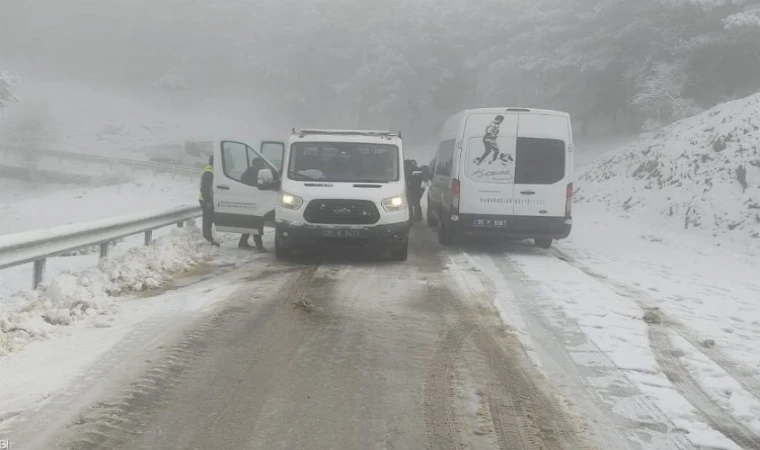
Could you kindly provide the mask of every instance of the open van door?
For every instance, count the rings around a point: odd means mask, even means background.
[[[565,116],[537,114],[521,114],[519,118],[515,158],[514,215],[519,216],[546,217],[562,217],[566,216],[567,191],[572,181],[571,157],[570,153],[572,141],[569,119]]]
[[[263,226],[265,216],[273,212],[276,206],[280,180],[279,170],[258,152],[245,143],[230,141],[222,141],[214,150],[214,219],[216,230],[220,232],[229,232],[257,234],[259,228]]]

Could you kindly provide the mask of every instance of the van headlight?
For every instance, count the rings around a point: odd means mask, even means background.
[[[303,203],[303,199],[298,196],[284,192],[279,194],[279,206],[287,209],[296,210],[300,208]]]
[[[388,212],[394,212],[403,210],[407,207],[406,203],[406,199],[402,196],[394,196],[384,199],[383,199],[381,203],[384,209]]]

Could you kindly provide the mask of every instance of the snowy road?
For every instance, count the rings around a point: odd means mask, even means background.
[[[630,285],[609,279],[561,248],[545,251],[523,243],[500,249],[475,245],[442,248],[431,230],[415,226],[410,260],[404,264],[347,258],[316,262],[253,264],[177,290],[167,302],[217,296],[220,300],[200,315],[149,315],[110,349],[71,388],[0,424],[0,437],[9,437],[19,449],[154,449],[337,449],[372,448],[395,449],[760,449],[757,421],[759,386],[756,371],[714,346],[705,346],[701,332],[671,314],[669,309],[652,308],[652,299]],[[703,375],[720,370],[731,383],[732,405],[716,397]]]
[[[411,260],[405,264],[371,261],[333,261],[274,266],[237,280],[237,289],[199,322],[162,326],[126,339],[111,353],[112,361],[89,371],[87,387],[54,400],[15,426],[10,438],[21,448],[119,449],[124,448],[308,449],[367,448],[466,448],[589,449],[581,421],[571,415],[534,368],[515,337],[504,326],[490,299],[461,293],[444,266],[445,258],[429,230],[418,228]]]

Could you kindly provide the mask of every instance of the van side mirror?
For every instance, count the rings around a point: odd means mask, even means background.
[[[257,182],[257,186],[259,190],[278,190],[280,186],[280,182],[274,175],[271,169],[261,169],[258,171]]]

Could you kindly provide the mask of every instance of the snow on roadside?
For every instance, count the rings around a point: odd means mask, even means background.
[[[696,229],[714,237],[724,237],[760,250],[760,137],[760,93],[747,98],[722,104],[697,116],[680,121],[654,134],[644,135],[638,140],[621,150],[604,157],[581,172],[578,182],[577,201],[599,203],[634,217],[639,216],[682,230]]]
[[[760,346],[760,309],[757,302],[760,285],[757,275],[760,271],[760,259],[743,253],[742,249],[727,245],[716,248],[709,239],[657,227],[642,220],[624,219],[589,205],[579,205],[575,212],[575,228],[568,240],[557,243],[557,247],[595,272],[608,279],[610,283],[624,287],[649,307],[657,307],[667,316],[683,323],[701,339],[714,341],[716,349],[760,380],[760,361],[757,357],[757,350]]]
[[[21,306],[13,311],[0,314],[0,355],[19,350],[30,341],[48,338],[65,331],[65,327],[84,320],[92,321],[96,326],[108,326],[102,316],[115,313],[118,309],[117,297],[123,294],[161,286],[174,274],[188,270],[211,257],[217,252],[204,241],[198,228],[192,221],[190,226],[173,229],[168,235],[159,237],[153,245],[133,247],[122,255],[101,260],[96,267],[73,272],[64,272],[53,278],[36,291],[27,291],[17,294],[11,299],[0,298],[0,302],[10,302]]]
[[[739,449],[736,445],[704,422],[697,411],[675,388],[662,372],[649,345],[648,326],[643,319],[644,312],[634,300],[621,296],[609,287],[557,258],[526,248],[505,255],[471,255],[470,261],[497,284],[505,285],[514,290],[516,286],[495,268],[516,267],[528,290],[512,298],[519,303],[529,302],[523,306],[525,311],[544,316],[558,337],[571,336],[559,341],[571,359],[577,373],[591,373],[585,380],[606,402],[611,402],[614,415],[624,418],[637,436],[648,435],[641,443],[644,449],[671,448],[670,437],[685,431],[687,439],[694,445],[724,449]],[[521,334],[537,333],[535,329],[525,329],[524,319],[509,313],[516,305],[500,305],[505,322],[520,330]],[[535,296],[537,303],[532,303],[526,296]],[[572,328],[577,328],[583,338],[575,335]],[[651,404],[655,410],[640,405]],[[621,419],[608,418],[616,422]]]

